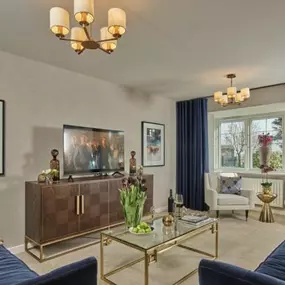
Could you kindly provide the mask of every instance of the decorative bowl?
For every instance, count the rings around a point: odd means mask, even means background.
[[[139,233],[133,232],[133,227],[131,227],[130,226],[129,231],[131,234],[140,236],[149,235],[153,233],[154,229],[155,228],[151,227],[151,232],[145,233]]]

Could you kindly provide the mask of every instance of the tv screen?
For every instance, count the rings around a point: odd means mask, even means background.
[[[124,132],[115,130],[109,130],[65,125],[63,126],[64,140],[64,174],[70,174],[94,172],[99,172],[124,171]]]

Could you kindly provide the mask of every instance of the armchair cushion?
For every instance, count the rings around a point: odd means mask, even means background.
[[[239,195],[241,194],[242,182],[242,178],[240,177],[227,177],[221,176],[220,179],[220,193],[227,194],[235,194]]]
[[[248,205],[249,203],[249,199],[246,197],[238,195],[232,194],[218,194],[218,205]]]

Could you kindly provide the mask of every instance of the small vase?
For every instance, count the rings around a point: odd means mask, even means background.
[[[268,166],[270,159],[270,158],[272,151],[270,146],[261,146],[260,149],[260,165],[264,166]]]
[[[129,228],[138,226],[141,222],[142,217],[143,215],[144,203],[141,205],[130,205],[123,207],[126,225]]]
[[[53,179],[51,175],[46,175],[45,179],[45,183],[48,184],[53,184]]]

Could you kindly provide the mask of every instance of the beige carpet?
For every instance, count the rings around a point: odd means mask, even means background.
[[[220,260],[227,262],[249,269],[255,269],[258,265],[279,243],[285,239],[285,226],[279,223],[269,224],[258,222],[253,216],[247,223],[242,216],[230,217],[222,217],[220,223]],[[169,284],[173,283],[198,265],[202,256],[179,248],[174,248],[159,255],[158,263],[150,265],[150,285]],[[43,274],[56,268],[82,259],[89,256],[95,256],[99,261],[99,246],[95,245],[42,263],[38,262],[26,253],[22,253],[18,255],[23,261],[39,274]],[[106,256],[105,265],[107,270],[127,262],[141,255],[137,251],[131,250],[120,244],[113,243],[105,248]],[[111,280],[120,285],[143,284],[143,264],[139,263],[131,268],[116,274]],[[196,237],[188,242],[192,246],[208,251],[214,250],[214,235],[206,233]],[[184,284],[198,284],[198,276],[196,275],[184,282]],[[99,285],[106,283],[99,281]],[[98,274],[98,280],[100,279]]]

